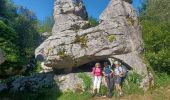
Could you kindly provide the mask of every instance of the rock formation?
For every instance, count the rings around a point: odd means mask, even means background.
[[[69,90],[71,90],[75,92],[83,92],[84,90],[84,84],[82,79],[78,77],[78,72],[77,74],[73,73],[60,75],[56,75],[53,73],[41,73],[37,74],[34,74],[29,76],[25,76],[21,77],[21,76],[17,78],[18,77],[12,77],[9,79],[7,79],[7,82],[2,83],[0,80],[0,93],[4,91],[12,92],[17,93],[15,92],[27,91],[31,91],[36,92],[34,91],[39,91],[39,89],[46,88],[52,88],[56,87],[60,89],[59,90],[63,92]]]
[[[0,64],[2,64],[5,60],[5,58],[2,50],[0,48]]]
[[[74,67],[77,67],[84,64],[94,61],[109,58],[116,58],[122,61],[138,71],[141,75],[142,73],[146,74],[147,70],[145,65],[142,61],[140,54],[142,50],[142,38],[140,30],[140,26],[139,26],[136,13],[131,4],[122,0],[110,0],[110,2],[106,8],[100,16],[100,23],[98,26],[89,28],[87,21],[87,13],[82,1],[80,0],[56,0],[54,10],[54,17],[55,23],[53,27],[52,34],[54,34],[47,39],[36,49],[35,54],[37,58],[43,61],[45,66],[54,68],[59,69],[63,69],[70,70]]]

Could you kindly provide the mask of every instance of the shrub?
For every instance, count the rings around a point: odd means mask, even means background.
[[[107,87],[105,85],[101,85],[100,90],[101,95],[105,95],[108,91]]]
[[[155,78],[154,82],[155,80],[154,84],[155,82],[155,87],[158,88],[167,86],[170,82],[170,76],[168,74],[164,73],[160,73],[156,72],[154,79]]]
[[[36,62],[36,65],[34,71],[36,72],[40,72],[42,70],[41,67],[41,62],[37,61],[39,62]]]
[[[123,81],[122,86],[123,84],[123,90],[125,93],[126,94],[137,94],[135,93],[139,94],[143,93],[143,90],[139,88],[140,84],[142,80],[142,76],[138,74],[134,71],[130,71],[128,74],[127,78]]]
[[[79,75],[79,78],[83,79],[83,80],[85,87],[85,91],[90,89],[90,88],[92,84],[92,79],[89,77],[91,76],[89,76],[85,73],[79,73],[78,77]]]

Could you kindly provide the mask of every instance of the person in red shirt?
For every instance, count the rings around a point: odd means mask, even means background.
[[[96,95],[96,89],[97,91],[97,95],[99,95],[100,86],[101,82],[102,75],[102,71],[100,63],[96,63],[95,66],[96,67],[93,67],[92,73],[94,77],[93,84],[93,96]]]

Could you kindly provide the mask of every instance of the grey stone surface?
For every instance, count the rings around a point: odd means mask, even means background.
[[[84,18],[81,16],[87,16],[84,6],[80,6],[79,10],[85,12],[79,16],[74,13],[75,9],[75,5],[72,2],[72,0],[56,0],[54,14],[55,23],[53,29],[53,35],[44,41],[36,50],[35,55],[38,56],[42,56],[44,59],[44,64],[49,67],[54,67],[58,69],[63,69],[72,68],[95,60],[108,58],[109,57],[117,58],[128,64],[130,66],[135,69],[140,73],[146,73],[146,67],[141,58],[140,53],[142,49],[142,39],[140,29],[138,22],[136,13],[132,6],[128,3],[122,0],[111,0],[106,8],[100,16],[100,23],[98,26],[86,29],[81,29],[80,24],[76,24],[78,21],[85,22]],[[69,29],[75,24],[75,28],[79,27],[79,29]],[[69,17],[71,16],[76,19],[74,21]],[[83,5],[82,2],[79,4]],[[62,13],[61,11],[62,8]]]
[[[0,93],[4,91],[13,92],[20,92],[25,90],[32,91],[37,91],[42,88],[46,87],[51,88],[49,87],[54,88],[52,87],[57,86],[62,92],[70,90],[74,92],[83,92],[84,90],[84,83],[82,79],[78,77],[78,74],[80,73],[72,73],[68,74],[56,75],[53,73],[38,73],[40,74],[35,74],[28,76],[12,77],[8,80],[11,80],[4,83],[0,82]]]
[[[4,53],[0,47],[0,64],[2,64],[5,60]]]
[[[131,67],[144,77],[148,77],[148,74],[146,66],[142,59],[141,53],[143,49],[142,44],[142,36],[136,13],[132,5],[128,3],[128,0],[110,0],[108,5],[100,16],[100,23],[98,26],[89,28],[83,28],[84,26],[88,26],[87,18],[87,14],[84,6],[82,0],[77,0],[81,2],[75,5],[72,0],[56,0],[54,8],[54,17],[55,23],[52,31],[52,35],[47,39],[36,49],[35,54],[37,59],[42,58],[45,66],[57,69],[65,69],[66,73],[72,70],[72,68],[94,61],[99,60],[110,58],[114,58],[118,59],[124,63],[125,63]],[[75,9],[77,13],[75,13]]]

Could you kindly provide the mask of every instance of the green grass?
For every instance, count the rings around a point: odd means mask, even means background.
[[[170,76],[168,74],[164,73],[155,73],[155,78],[154,76],[155,80],[155,88],[158,88],[167,86],[170,82]]]
[[[93,96],[89,93],[87,92],[81,93],[83,94],[79,93],[74,93],[70,91],[64,93],[62,93],[64,94],[57,99],[58,100],[88,100]]]

